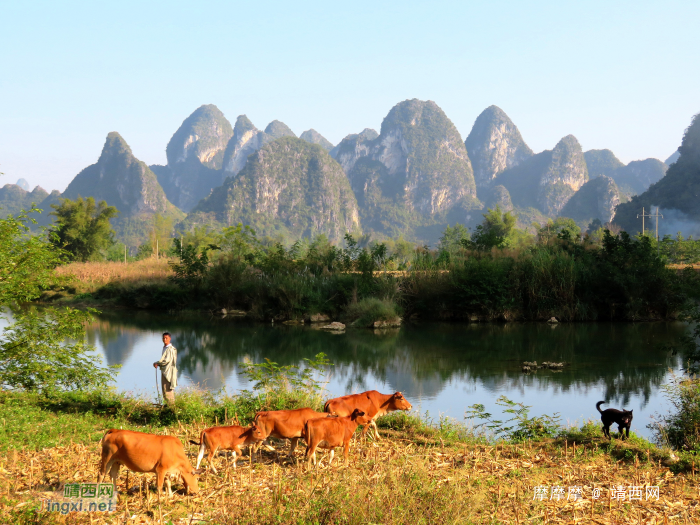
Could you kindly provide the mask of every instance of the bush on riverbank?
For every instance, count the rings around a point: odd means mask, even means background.
[[[366,314],[359,325],[368,325],[386,315],[386,308],[377,308],[380,302],[409,318],[414,315],[424,319],[489,320],[546,320],[553,316],[566,321],[671,319],[678,315],[691,300],[700,297],[699,278],[694,270],[679,271],[666,268],[663,258],[658,257],[648,237],[633,239],[623,233],[619,236],[605,235],[600,246],[569,237],[565,231],[559,238],[517,250],[503,249],[480,251],[452,247],[450,252],[419,250],[415,251],[415,270],[391,273],[383,270],[388,265],[386,251],[381,245],[363,249],[349,236],[347,248],[313,244],[304,251],[296,244],[287,250],[279,244],[273,248],[251,247],[221,254],[204,269],[197,282],[177,278],[147,283],[137,279],[113,280],[91,292],[90,298],[136,308],[165,309],[220,308],[246,310],[251,318],[261,320],[303,319],[314,313],[323,313],[337,319],[348,313],[358,319],[357,305],[365,305]]]

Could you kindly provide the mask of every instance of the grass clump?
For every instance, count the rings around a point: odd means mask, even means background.
[[[396,323],[400,322],[398,307],[393,301],[370,297],[348,305],[345,311],[345,316],[349,323],[358,327],[370,327],[376,322]]]

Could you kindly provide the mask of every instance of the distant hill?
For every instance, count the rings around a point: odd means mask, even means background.
[[[333,149],[334,145],[314,129],[309,129],[301,134],[300,138],[310,143],[317,144],[329,151]]]
[[[110,132],[107,137],[101,154],[97,162],[81,171],[68,186],[61,197],[71,199],[82,197],[94,197],[96,201],[105,200],[108,204],[116,207],[120,212],[117,218],[111,220],[118,237],[131,245],[137,245],[147,240],[150,222],[156,213],[180,221],[185,215],[169,202],[153,171],[143,162],[137,159],[124,139],[116,132]],[[45,208],[45,213],[52,211],[48,201],[56,202],[56,196],[52,194],[42,204]]]
[[[620,202],[620,192],[613,179],[605,175],[600,175],[584,184],[568,201],[561,210],[560,215],[574,219],[581,226],[586,228],[593,219],[598,219],[604,224],[611,221],[615,213],[615,209]]]
[[[228,177],[223,185],[217,188],[197,205],[185,223],[184,227],[215,222],[221,225],[234,225],[240,222],[253,227],[260,236],[282,237],[288,240],[295,240],[303,236],[327,235],[332,241],[341,241],[346,232],[360,232],[360,222],[356,199],[340,166],[321,145],[311,144],[295,137],[284,136],[267,144],[250,156],[242,170],[234,177]]]
[[[632,198],[628,203],[620,204],[617,208],[614,222],[630,233],[641,231],[641,220],[636,218],[643,208],[647,211],[658,205],[666,218],[659,223],[660,232],[674,234],[678,231],[697,234],[700,229],[697,224],[700,219],[700,116],[696,115],[686,131],[678,151],[680,156],[668,169],[665,176],[650,186],[645,192]]]
[[[28,191],[30,190],[30,186],[28,182],[23,178],[20,178],[16,183],[16,185],[23,189],[23,190]]]
[[[680,152],[676,151],[668,157],[665,161],[665,163],[669,166],[675,162],[680,156]]]
[[[346,172],[359,203],[363,226],[367,231],[394,236],[399,234],[433,243],[437,241],[444,226],[451,222],[466,222],[474,209],[479,210],[482,206],[477,199],[472,167],[465,147],[457,129],[435,102],[413,99],[404,101],[394,106],[383,121],[380,134],[376,136],[373,130],[366,129],[361,134],[348,136],[331,152]]]
[[[602,176],[613,178],[617,170],[625,166],[614,154],[611,150],[607,149],[601,150],[589,150],[584,153],[584,158],[586,162],[588,171],[589,179],[593,179]]]
[[[188,117],[174,134],[166,148],[167,166],[151,166],[155,173],[169,200],[182,210],[188,211],[211,192],[213,188],[221,184],[221,175],[219,171],[222,166],[226,147],[233,134],[233,129],[230,123],[215,105],[210,104],[201,106]]]
[[[588,171],[581,147],[574,135],[568,135],[560,140],[553,150],[546,150],[525,160],[520,164],[503,172],[495,179],[495,183],[502,185],[508,190],[515,206],[521,208],[534,208],[551,217],[557,216],[569,199],[588,181]]]
[[[245,114],[237,118],[233,134],[226,147],[223,163],[223,170],[221,174],[221,183],[229,176],[235,176],[242,170],[246,163],[249,155],[256,152],[265,145],[279,138],[286,136],[296,137],[292,130],[282,122],[275,120],[268,124],[264,131],[258,130]]]
[[[48,192],[39,186],[36,187],[30,192],[16,184],[7,184],[0,189],[0,217],[5,217],[8,215],[15,215],[23,210],[29,210],[33,202],[37,207],[49,196]]]
[[[490,106],[481,113],[477,118],[470,133],[465,141],[465,145],[474,171],[474,177],[477,189],[488,187],[498,175],[505,170],[516,166],[534,154],[524,141],[518,129],[502,109],[496,106]]]

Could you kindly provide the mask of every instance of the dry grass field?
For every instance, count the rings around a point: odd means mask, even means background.
[[[173,274],[169,266],[169,260],[164,258],[159,259],[149,258],[140,261],[124,263],[120,262],[75,262],[56,268],[56,274],[61,277],[68,278],[74,277],[70,285],[76,288],[76,293],[89,293],[108,283],[117,281],[130,284],[147,283],[158,283],[167,281],[168,276]]]
[[[600,439],[582,443],[546,441],[513,445],[456,444],[448,445],[405,432],[382,431],[385,438],[378,443],[358,437],[354,438],[348,468],[334,460],[334,465],[308,469],[302,457],[303,447],[297,449],[295,462],[269,452],[240,459],[236,470],[222,453],[216,459],[218,476],[208,469],[199,478],[199,495],[185,495],[182,483],[173,481],[173,499],[154,493],[154,474],[127,474],[123,467],[117,486],[119,497],[116,513],[68,513],[37,511],[47,499],[56,501],[65,483],[95,483],[99,456],[99,445],[70,444],[29,452],[6,451],[0,457],[0,523],[73,523],[194,524],[340,523],[425,524],[453,523],[478,524],[638,524],[697,523],[700,518],[699,484],[695,472],[675,475],[647,452],[622,444],[611,445],[619,454],[611,453],[608,443]],[[186,442],[197,437],[203,425],[178,425],[164,430]],[[647,487],[659,487],[659,498],[647,497]],[[568,487],[580,487],[582,498],[575,499]],[[188,444],[185,448],[194,462],[196,447]],[[536,491],[546,490],[546,497],[535,497]],[[598,499],[593,497],[594,489],[601,489]]]

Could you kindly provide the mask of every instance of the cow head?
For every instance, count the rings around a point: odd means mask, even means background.
[[[363,426],[367,425],[371,422],[371,418],[370,418],[361,410],[356,408],[351,415],[351,420],[356,422],[358,424]]]
[[[412,406],[404,396],[401,392],[395,392],[392,397],[390,401],[390,408],[393,410],[411,410]]]
[[[264,440],[268,436],[266,436],[261,428],[255,423],[253,423],[251,427],[252,433],[252,437],[257,440],[260,441]]]

